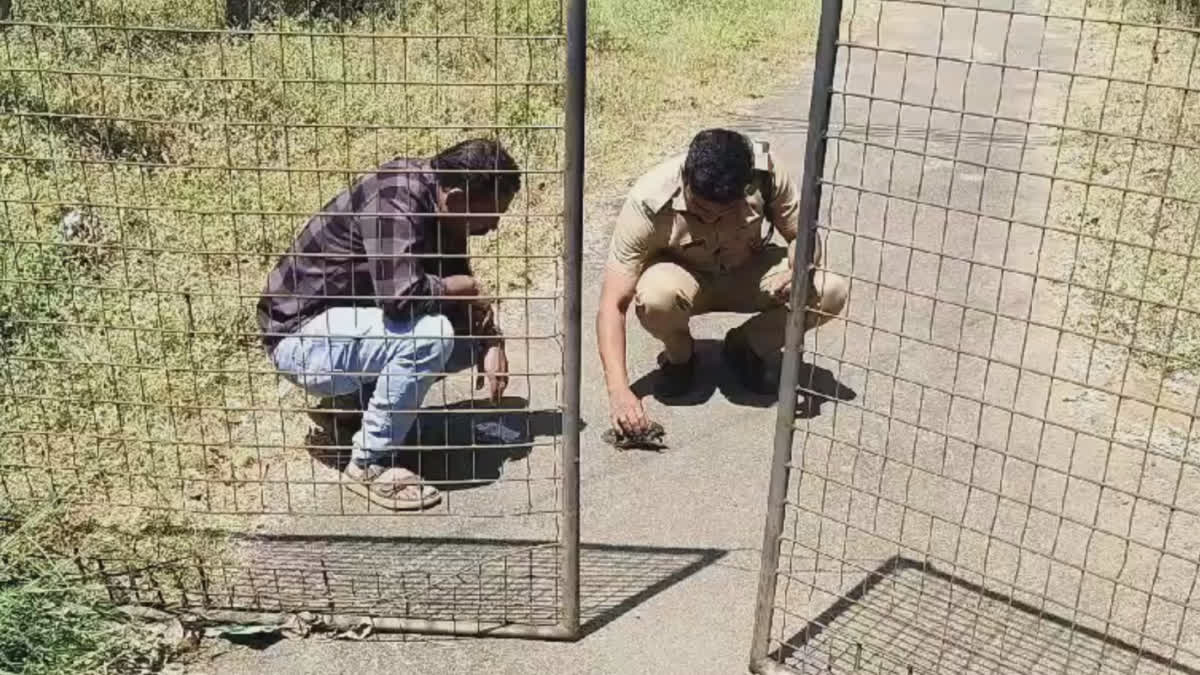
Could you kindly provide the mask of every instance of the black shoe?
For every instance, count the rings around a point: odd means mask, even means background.
[[[735,328],[726,334],[723,346],[723,357],[743,387],[756,394],[765,396],[778,394],[778,373],[773,371],[769,372],[765,361],[755,352]]]
[[[656,395],[663,398],[672,398],[681,396],[687,393],[692,389],[697,358],[694,350],[688,361],[681,364],[673,364],[668,361],[665,354],[661,354],[658,358],[659,374],[655,389]]]

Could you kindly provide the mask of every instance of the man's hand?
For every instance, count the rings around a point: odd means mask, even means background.
[[[476,297],[484,295],[485,286],[478,278],[468,275],[451,275],[443,278],[444,291],[447,296],[458,297],[465,297],[476,306],[485,308],[491,306],[493,300],[483,297]]]
[[[787,303],[790,299],[792,284],[792,272],[790,268],[785,272],[780,272],[763,280],[765,290],[775,299],[780,302]]]
[[[486,352],[480,367],[483,374],[477,380],[475,389],[481,389],[486,381],[489,398],[493,403],[499,402],[508,385],[509,379],[509,366],[503,345],[491,346]]]
[[[646,415],[640,399],[631,389],[627,388],[610,393],[610,415],[613,426],[620,429],[627,434],[642,434],[650,428],[650,422]]]

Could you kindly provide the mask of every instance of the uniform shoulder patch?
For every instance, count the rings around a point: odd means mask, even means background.
[[[760,191],[766,201],[770,202],[774,197],[773,175],[774,171],[773,159],[771,155],[769,142],[757,139],[752,141],[752,145],[754,152],[754,180],[747,188],[748,194],[756,190]]]
[[[773,161],[770,155],[770,147],[769,142],[761,140],[753,140],[752,144],[754,152],[754,168],[756,171],[769,172],[773,170]]]

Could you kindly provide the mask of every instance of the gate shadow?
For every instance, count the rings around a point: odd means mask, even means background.
[[[560,548],[556,543],[536,540],[336,535],[257,535],[232,538],[235,565],[197,566],[189,561],[182,573],[168,564],[132,569],[113,560],[105,561],[105,581],[117,601],[155,606],[260,612],[333,612],[363,616],[449,621],[475,621],[498,624],[552,625],[560,622]],[[594,633],[641,604],[726,556],[725,549],[584,543],[580,553],[581,638]]]
[[[1200,675],[1199,668],[1096,629],[914,559],[895,556],[884,561],[773,651],[767,658],[802,672],[836,672],[880,669],[889,672],[977,672],[980,668],[1017,675],[1068,670],[1106,673],[1131,672],[1142,662],[1189,675]],[[809,586],[823,593],[833,592],[815,583]]]

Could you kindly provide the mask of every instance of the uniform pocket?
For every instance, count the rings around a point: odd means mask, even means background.
[[[673,238],[671,250],[680,261],[696,269],[702,269],[709,265],[712,257],[709,251],[708,241],[704,238],[693,236],[690,232],[678,232]]]

